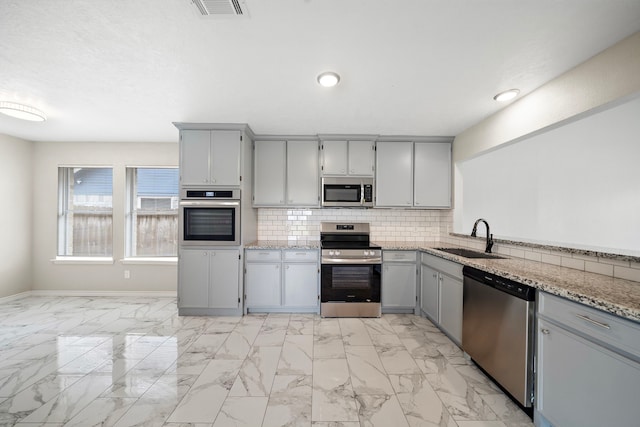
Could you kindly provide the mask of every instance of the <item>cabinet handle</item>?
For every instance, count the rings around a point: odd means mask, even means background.
[[[437,274],[433,274],[433,278],[436,279],[437,279]]]
[[[595,325],[601,327],[605,329],[611,329],[610,326],[610,325],[603,323],[599,322],[588,317],[580,314],[575,314],[575,316],[579,318]]]
[[[547,335],[551,334],[550,333],[550,331],[548,329],[544,328],[542,330],[541,328],[541,333]]]

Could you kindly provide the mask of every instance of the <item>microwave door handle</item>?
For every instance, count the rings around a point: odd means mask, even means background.
[[[361,196],[360,201],[361,205],[364,205],[365,200],[364,197],[364,184],[365,183],[361,182]]]

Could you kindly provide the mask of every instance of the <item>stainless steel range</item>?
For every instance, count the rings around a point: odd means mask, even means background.
[[[322,222],[321,227],[321,305],[320,312],[322,317],[381,317],[381,265],[382,261],[381,248],[370,243],[369,223],[352,223]]]

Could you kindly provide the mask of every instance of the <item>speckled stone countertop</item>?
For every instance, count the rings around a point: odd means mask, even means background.
[[[277,240],[259,240],[251,243],[247,245],[245,245],[245,249],[256,250],[270,250],[283,249],[307,249],[311,250],[316,249],[320,249],[320,242],[316,240],[297,241]]]
[[[469,266],[523,283],[549,293],[563,297],[619,316],[640,323],[640,282],[621,279],[519,258],[504,257],[506,259],[470,259],[439,251],[434,247],[457,247],[453,245],[433,244],[416,242],[384,242],[379,244],[386,250],[420,250],[435,256]]]

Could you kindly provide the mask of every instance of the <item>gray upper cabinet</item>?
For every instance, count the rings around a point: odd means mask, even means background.
[[[322,172],[323,176],[374,176],[374,140],[324,140],[322,143]]]
[[[413,207],[413,142],[407,141],[397,141],[389,142],[380,140],[377,144],[376,167],[376,206],[381,207]]]
[[[266,141],[256,141],[254,153],[254,181],[253,192],[254,190],[253,202],[254,206],[285,206],[286,160],[286,141],[268,140]]]
[[[190,186],[206,185],[213,186],[239,186],[241,178],[241,132],[234,130],[194,130],[186,129],[181,131],[180,158],[181,186]]]
[[[451,208],[451,142],[378,141],[377,145],[376,168],[376,207],[382,207]]]
[[[319,145],[317,140],[298,140],[294,141],[274,140],[259,140],[255,142],[254,159],[254,166],[253,207],[281,207],[288,206],[319,207]]]
[[[317,141],[287,141],[287,204],[291,206],[307,206],[314,207],[319,206],[319,166],[318,157],[319,147]]]
[[[414,206],[424,208],[451,208],[451,144],[447,142],[437,143],[433,142],[423,143],[416,142],[414,146],[415,155],[414,160]]]

